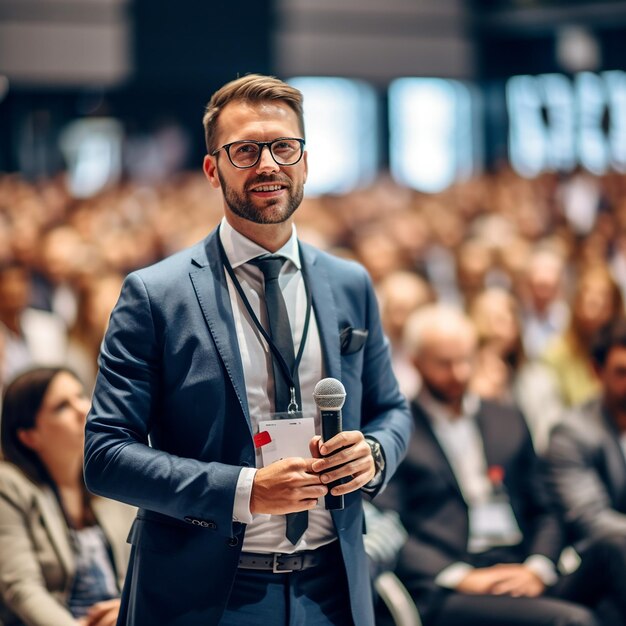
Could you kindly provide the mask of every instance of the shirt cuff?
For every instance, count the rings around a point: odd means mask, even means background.
[[[261,516],[252,514],[250,510],[250,504],[252,488],[257,469],[253,468],[243,467],[240,472],[237,483],[233,511],[233,521],[245,524],[251,523],[254,519]]]
[[[558,577],[554,563],[549,559],[543,555],[535,554],[527,558],[524,563],[525,566],[536,574],[546,586],[552,586],[557,582]]]
[[[363,487],[364,489],[369,490],[373,490],[381,484],[383,480],[383,472],[378,470],[374,477],[367,483]]]
[[[435,585],[449,589],[456,589],[457,587],[469,572],[475,568],[470,565],[462,562],[456,562],[442,570],[435,579]]]

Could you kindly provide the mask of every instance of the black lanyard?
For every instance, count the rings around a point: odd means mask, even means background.
[[[298,370],[303,354],[309,328],[312,306],[310,293],[303,265],[301,270],[303,279],[306,297],[306,313],[302,336],[298,352],[295,358],[291,372],[284,358],[265,329],[260,322],[244,292],[224,249],[218,228],[217,239],[222,263],[233,283],[247,311],[255,325],[267,343],[274,357],[278,363],[285,379],[289,386],[291,398],[288,409],[289,414],[298,411],[295,388],[295,375]],[[299,247],[300,256],[302,257],[301,251]]]

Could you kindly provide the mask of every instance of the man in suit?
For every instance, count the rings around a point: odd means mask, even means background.
[[[550,487],[566,521],[570,537],[576,547],[582,549],[595,539],[612,535],[626,539],[626,320],[621,318],[599,331],[592,348],[594,366],[600,380],[602,391],[600,396],[572,410],[552,433],[547,454]]]
[[[130,537],[133,548],[123,599],[121,625],[142,626],[254,625],[258,624],[363,625],[374,624],[367,563],[363,545],[362,491],[375,495],[387,482],[405,452],[411,426],[410,415],[393,376],[371,282],[361,266],[331,257],[298,241],[292,218],[302,199],[307,172],[301,92],[274,78],[252,75],[230,82],[213,95],[204,116],[207,150],[203,169],[210,184],[223,193],[225,219],[203,242],[156,265],[134,273],[127,277],[103,344],[100,369],[86,432],[85,472],[89,489],[141,507]],[[275,413],[295,419],[294,408],[313,421],[308,449],[269,464],[264,462]],[[344,432],[321,444],[319,419],[311,396],[316,383],[325,376],[341,380],[347,392],[343,413]],[[343,510],[325,511],[323,498],[330,483],[342,478],[346,481],[329,492],[346,497]]]
[[[626,611],[623,600],[617,610],[610,606],[615,621],[599,622],[596,614],[582,604],[593,607],[611,597],[623,596],[624,550],[616,551],[612,545],[596,545],[575,573],[559,577],[555,565],[562,547],[561,528],[549,505],[539,474],[529,432],[521,414],[513,408],[482,400],[467,392],[476,350],[476,335],[469,319],[457,310],[434,304],[415,313],[407,323],[406,345],[422,379],[422,388],[412,406],[416,428],[406,457],[379,504],[398,510],[410,537],[400,555],[398,574],[412,594],[425,626],[500,626],[621,624]]]

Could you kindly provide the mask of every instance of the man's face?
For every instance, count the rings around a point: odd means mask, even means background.
[[[26,271],[20,268],[16,267],[5,270],[0,277],[0,316],[11,316],[20,314],[27,307],[30,293],[30,279]]]
[[[604,367],[599,372],[603,387],[605,399],[608,406],[620,411],[626,412],[626,347],[615,346],[610,350]]]
[[[243,220],[257,224],[278,224],[288,220],[301,203],[307,175],[307,157],[306,152],[297,164],[290,166],[280,166],[274,160],[268,149],[264,148],[257,164],[249,169],[239,169],[232,165],[225,150],[221,150],[214,156],[206,155],[204,163],[204,172],[214,188],[222,188],[227,216],[236,221]],[[295,112],[285,103],[277,101],[259,103],[231,102],[221,112],[218,121],[217,147],[239,140],[269,141],[282,137],[298,138],[302,135]]]
[[[456,404],[460,402],[466,392],[472,373],[475,354],[475,338],[470,332],[449,330],[432,330],[427,337],[423,338],[421,349],[415,363],[420,374],[424,385],[434,398],[445,404]]]

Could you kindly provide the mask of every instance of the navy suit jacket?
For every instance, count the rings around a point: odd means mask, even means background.
[[[232,587],[246,526],[231,520],[240,467],[256,464],[244,379],[226,279],[220,259],[216,230],[200,243],[157,264],[129,275],[113,313],[100,355],[100,368],[86,430],[85,477],[91,491],[141,507],[129,538],[133,546],[119,623],[129,626],[190,626],[218,624]],[[405,453],[411,427],[411,417],[392,373],[387,342],[382,333],[375,296],[368,276],[361,266],[301,245],[320,336],[326,375],[343,381],[347,394],[343,412],[344,430],[359,429],[380,441],[386,458],[385,485]],[[331,512],[345,562],[354,622],[360,626],[373,624],[368,569],[362,539],[364,528],[360,491],[345,496],[345,509]],[[340,331],[349,328],[368,330],[369,336],[361,350],[341,354]]]

